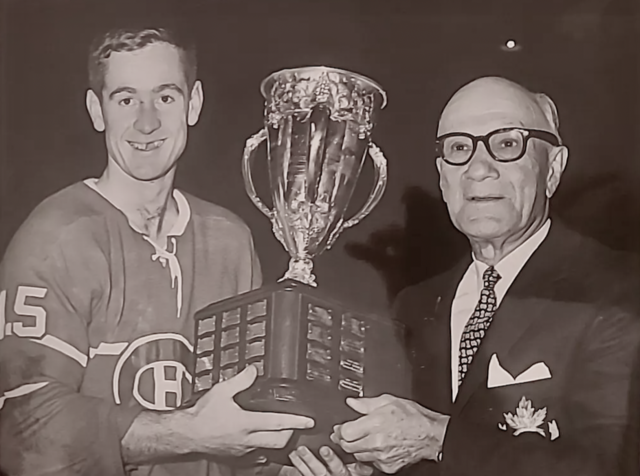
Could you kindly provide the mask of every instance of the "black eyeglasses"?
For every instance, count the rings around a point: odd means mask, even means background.
[[[442,135],[436,138],[436,157],[441,158],[450,165],[462,166],[469,162],[477,149],[478,143],[482,142],[493,159],[499,162],[511,162],[516,161],[523,157],[526,151],[528,142],[531,138],[537,138],[556,146],[560,145],[559,139],[552,133],[546,131],[513,127],[495,130],[483,136],[475,136],[471,134],[460,132],[455,132]]]

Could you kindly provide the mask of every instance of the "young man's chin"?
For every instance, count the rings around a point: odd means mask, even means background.
[[[132,178],[140,182],[154,182],[159,180],[166,176],[169,172],[169,170],[132,170],[129,174]]]

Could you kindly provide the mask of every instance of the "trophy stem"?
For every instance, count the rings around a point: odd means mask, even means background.
[[[292,279],[314,287],[317,286],[315,275],[312,273],[313,263],[311,259],[301,259],[291,258],[289,264],[289,268],[284,276],[278,281],[283,281],[288,279]]]

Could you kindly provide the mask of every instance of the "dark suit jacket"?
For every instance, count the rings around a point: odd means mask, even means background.
[[[470,262],[465,262],[444,274],[403,291],[396,301],[397,318],[407,323],[414,379],[414,399],[427,408],[451,416],[444,443],[442,463],[423,462],[407,469],[408,473],[452,475],[522,475],[551,476],[629,474],[638,475],[638,444],[640,325],[638,314],[638,274],[629,257],[609,250],[592,240],[570,231],[555,218],[548,236],[524,266],[507,292],[459,390],[455,403],[451,403],[450,318],[452,301],[458,285]],[[515,377],[538,362],[544,362],[550,371],[551,378],[524,383],[488,388],[488,368],[492,354],[497,354],[500,365]],[[517,415],[517,407],[524,396],[536,411],[547,408],[543,421],[538,425],[525,417],[519,421],[524,427],[545,432],[526,431],[517,435],[503,414]],[[555,433],[548,425],[555,421],[560,437],[551,438]]]

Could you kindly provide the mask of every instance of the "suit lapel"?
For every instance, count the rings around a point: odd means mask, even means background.
[[[450,317],[451,307],[457,286],[451,286],[451,283],[459,282],[469,264],[469,261],[460,263],[423,289],[424,293],[418,304],[413,306],[413,312],[421,317],[414,327],[417,357],[416,364],[423,368],[417,368],[414,374],[414,388],[417,401],[428,408],[444,413],[450,413],[452,403],[451,382],[451,348]]]
[[[438,384],[442,386],[442,390],[438,392],[441,401],[439,402],[443,408],[450,408],[452,404],[451,359],[451,334],[450,315],[452,303],[455,295],[456,287],[446,286],[443,284],[437,297],[434,312],[435,319],[438,327],[437,338],[439,342],[433,345],[438,345],[438,352],[435,354],[441,356],[442,360],[438,367],[442,369]],[[456,268],[452,272],[453,276],[459,280],[465,271]]]
[[[509,352],[517,350],[517,343],[546,311],[556,298],[557,290],[561,288],[559,281],[563,280],[567,275],[561,271],[566,268],[567,255],[562,251],[569,249],[572,245],[566,241],[567,236],[560,224],[554,224],[555,228],[530,258],[511,285],[494,316],[490,327],[478,350],[461,386],[454,407],[454,413],[459,413],[475,391],[486,386],[489,360],[494,353],[501,357],[507,356]]]
[[[496,354],[501,357],[506,356],[512,350],[517,347],[517,342],[536,321],[541,316],[545,315],[545,309],[552,301],[522,298],[510,296],[505,296],[481,345],[477,352],[465,378],[459,390],[455,405],[458,410],[462,409],[470,397],[479,387],[486,384],[488,377],[488,366],[491,355]]]

